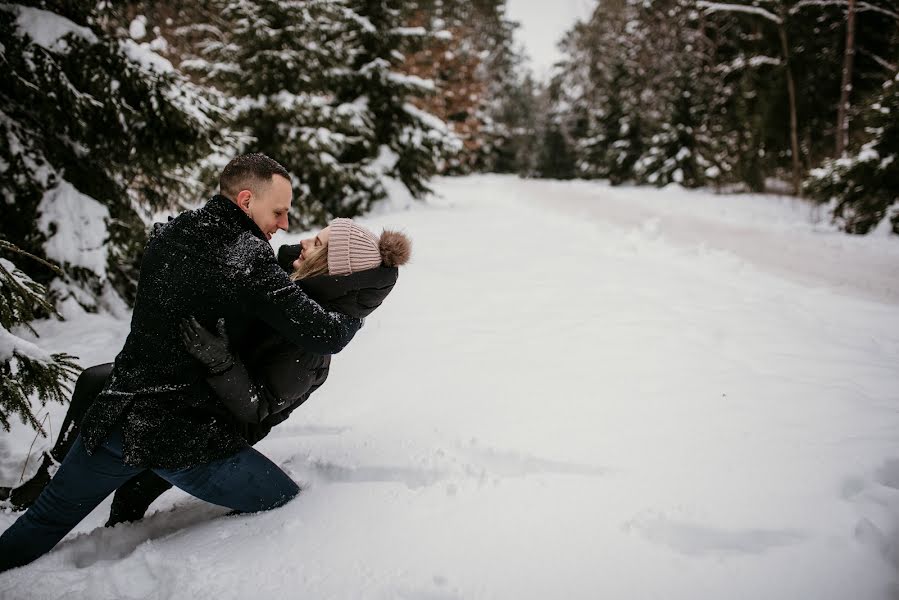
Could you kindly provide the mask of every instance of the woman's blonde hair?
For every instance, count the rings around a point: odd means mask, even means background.
[[[310,277],[328,274],[328,244],[326,243],[310,249],[305,258],[297,269],[291,274],[290,278],[294,281]]]

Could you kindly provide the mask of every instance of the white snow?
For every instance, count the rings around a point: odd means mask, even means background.
[[[57,548],[32,565],[0,576],[0,596],[28,599],[76,595],[93,598],[445,598],[888,599],[897,590],[899,559],[899,411],[899,239],[846,236],[816,221],[816,212],[800,201],[761,195],[729,196],[681,189],[613,188],[600,183],[523,181],[511,177],[481,176],[435,181],[439,198],[360,219],[368,228],[399,227],[413,237],[414,253],[394,291],[345,351],[334,357],[329,382],[257,448],[281,465],[304,488],[298,499],[270,513],[235,517],[175,490],[162,496],[144,522],[103,530],[108,500]],[[37,323],[44,349],[78,354],[84,366],[112,359],[128,331],[128,318],[86,314],[76,321]],[[0,445],[0,484],[14,482],[31,438],[18,427]],[[7,528],[16,515],[0,513],[0,526]],[[277,243],[299,239],[301,234],[277,236]]]
[[[11,333],[0,325],[0,363],[10,360],[15,355],[34,360],[48,363],[51,359],[50,355],[42,350],[34,343]]]
[[[137,15],[131,22],[129,26],[129,34],[132,39],[137,40],[143,39],[147,34],[147,18],[143,15]]]
[[[880,160],[880,155],[874,147],[874,143],[868,143],[863,146],[859,152],[856,158],[856,162],[862,162],[875,161]]]
[[[433,80],[429,79],[424,79],[420,77],[412,75],[408,75],[392,71],[387,72],[387,79],[392,83],[429,92],[437,90]]]
[[[173,84],[162,86],[163,92],[168,100],[193,119],[201,127],[210,127],[213,121],[210,116],[220,110],[206,91],[179,75]],[[175,74],[175,70],[170,61],[157,52],[165,51],[166,43],[164,39],[158,37],[152,41],[139,43],[131,39],[122,39],[118,42],[124,55],[138,67],[143,70],[148,78],[156,79],[160,76]],[[228,66],[220,63],[216,68],[225,68]],[[183,69],[188,60],[181,64]]]
[[[48,235],[44,248],[49,259],[62,263],[66,263],[91,270],[103,280],[106,276],[108,249],[105,243],[108,237],[107,221],[110,217],[108,209],[96,200],[80,192],[65,180],[61,180],[57,185],[46,192],[38,206],[39,217],[37,225],[39,230]]]
[[[175,70],[170,61],[159,54],[153,49],[150,43],[138,43],[129,39],[124,39],[120,41],[120,46],[126,56],[132,61],[145,70],[158,73],[170,73]]]
[[[895,216],[899,214],[899,199],[887,208],[883,217],[874,229],[868,234],[871,236],[879,236],[889,238],[893,236],[892,227],[892,221]]]
[[[374,171],[380,174],[388,173],[394,168],[399,159],[399,155],[388,146],[385,144],[379,147],[378,155],[371,165]]]
[[[442,132],[448,132],[449,130],[445,122],[438,117],[419,108],[410,103],[404,103],[403,110],[410,115],[422,122],[425,127]]]
[[[93,44],[98,41],[96,36],[89,28],[77,25],[70,20],[55,13],[35,8],[18,5],[2,4],[0,10],[12,10],[17,14],[16,25],[37,44],[51,51],[64,52],[68,46],[62,38],[70,34],[80,37]]]
[[[404,37],[420,37],[425,36],[427,32],[424,27],[397,27],[389,31],[391,34]]]
[[[15,355],[37,361],[48,361],[52,358],[34,343],[10,332],[0,324],[0,363],[10,360]],[[34,281],[9,260],[0,257],[0,267],[12,276],[13,286],[29,289]],[[4,282],[0,282],[0,291],[5,297],[12,294],[8,291],[2,290]],[[14,363],[11,367],[15,375],[16,367]]]

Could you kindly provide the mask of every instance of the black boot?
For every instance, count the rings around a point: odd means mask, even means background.
[[[172,487],[172,484],[161,478],[152,471],[148,470],[137,475],[127,482],[117,490],[114,496],[110,512],[110,516],[105,526],[111,527],[119,523],[134,522],[142,519],[150,505],[163,493]]]
[[[10,488],[0,488],[0,500],[6,499],[14,510],[25,510],[33,504],[51,479],[50,468],[54,461],[62,463],[78,436],[80,423],[85,414],[104,386],[112,370],[112,362],[91,367],[83,371],[79,376],[57,440],[49,454],[44,453],[42,462],[35,475],[29,480],[18,487]]]
[[[17,487],[9,488],[7,499],[13,510],[26,510],[35,502],[49,482],[51,478],[49,470],[54,460],[48,455],[43,453],[43,460],[37,471],[32,478]]]

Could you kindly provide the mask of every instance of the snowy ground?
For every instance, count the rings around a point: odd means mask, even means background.
[[[385,210],[365,220],[371,227],[400,226],[414,236],[415,253],[391,297],[335,362],[327,385],[259,446],[305,488],[299,498],[273,513],[235,517],[174,490],[163,496],[143,523],[102,529],[108,500],[53,552],[30,566],[0,576],[0,598],[454,598],[880,599],[899,598],[899,239],[846,237],[809,221],[814,212],[798,202],[769,196],[723,196],[674,190],[616,189],[593,183],[523,182],[512,178],[487,176],[438,181],[439,199],[404,210]],[[86,315],[66,322],[41,324],[43,346],[80,355],[84,366],[112,359],[127,333],[127,319]],[[32,437],[18,429],[0,439],[0,475],[7,484],[16,480]],[[16,515],[0,514],[3,529]]]

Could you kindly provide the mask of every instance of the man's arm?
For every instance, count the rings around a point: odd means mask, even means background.
[[[291,394],[280,395],[270,389],[267,381],[254,377],[231,347],[225,328],[224,320],[220,319],[217,325],[217,334],[210,332],[191,317],[180,324],[182,339],[188,352],[207,367],[208,373],[206,381],[227,408],[243,423],[260,423],[267,418],[291,407]],[[287,354],[278,354],[270,357],[269,371],[289,375],[294,387],[300,386],[304,389],[322,384],[324,378],[307,382],[298,378],[304,371],[297,367],[298,360]],[[276,382],[272,381],[272,387],[277,391]]]
[[[309,297],[293,282],[279,265],[271,249],[266,244],[255,253],[242,290],[247,309],[250,313],[264,321],[282,336],[304,350],[317,354],[335,354],[345,347],[362,325],[362,320],[342,313],[327,311]]]

